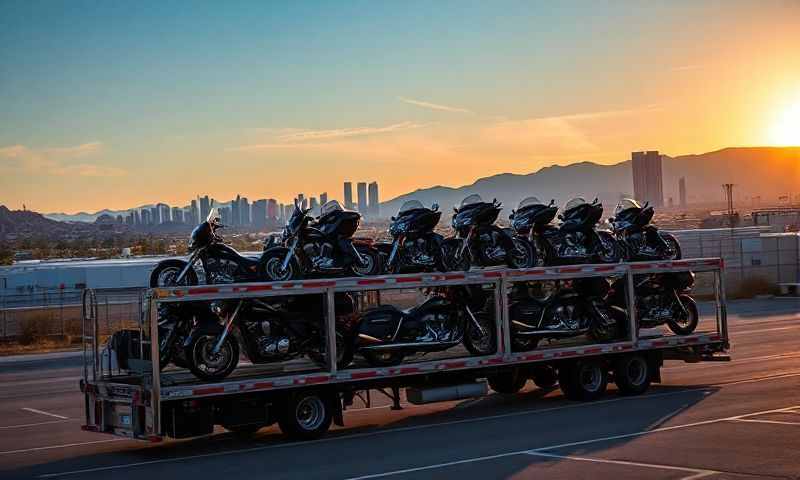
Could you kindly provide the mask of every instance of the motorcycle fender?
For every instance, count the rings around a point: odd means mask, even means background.
[[[259,262],[262,263],[267,256],[274,254],[283,261],[289,253],[289,248],[281,246],[276,246],[267,249],[263,251],[261,258]]]
[[[187,337],[183,345],[184,348],[188,348],[195,339],[199,336],[205,334],[217,335],[223,332],[224,326],[215,322],[205,321],[195,326]]]

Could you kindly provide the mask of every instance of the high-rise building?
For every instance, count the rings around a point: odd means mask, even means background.
[[[323,205],[327,203],[328,201],[328,196],[327,192],[322,192],[319,197],[319,201],[320,205]]]
[[[158,208],[158,216],[157,214],[158,221],[155,223],[160,224],[170,222],[171,218],[170,213],[170,209],[169,205],[162,203],[158,203],[156,207]]]
[[[280,216],[278,209],[279,207],[278,202],[274,199],[269,199],[267,206],[267,217],[271,219],[278,219]]]
[[[201,221],[205,221],[209,214],[211,207],[208,195],[205,196],[200,198],[200,218],[198,219],[198,223]]]
[[[199,211],[198,207],[197,200],[192,200],[190,206],[189,214],[189,218],[187,222],[193,225],[200,223],[199,216]]]
[[[172,222],[180,224],[184,223],[184,213],[182,209],[178,207],[173,207],[172,210]]]
[[[363,215],[367,215],[367,208],[368,204],[367,193],[367,184],[364,182],[357,182],[358,206],[358,212]]]
[[[680,177],[678,184],[679,196],[679,207],[687,207],[687,197],[686,184],[685,177]]]
[[[310,197],[309,203],[309,207],[312,211],[316,211],[317,208],[318,210],[319,205],[316,197]]]
[[[239,204],[240,225],[247,226],[251,225],[251,205],[246,197],[242,197]]]
[[[125,216],[125,221],[126,225],[131,226],[135,225],[134,224],[134,216],[132,211]]]
[[[344,182],[344,208],[350,210],[354,209],[353,199],[352,184],[351,182]]]
[[[155,206],[150,209],[150,224],[152,225],[156,225],[160,224],[160,209],[157,207],[159,206]]]
[[[252,215],[251,224],[256,228],[263,228],[267,225],[268,207],[268,201],[265,199],[260,199],[253,202],[252,207]]]
[[[220,222],[224,225],[232,225],[232,209],[228,207],[224,207],[219,209]]]
[[[147,226],[151,225],[152,221],[151,220],[151,210],[146,209],[142,209],[140,213],[141,222],[139,223],[143,226]]]
[[[379,203],[379,194],[378,183],[373,181],[368,186],[368,207],[369,215],[373,218],[378,218],[380,214]]]
[[[638,201],[644,202],[648,202],[655,207],[661,207],[664,203],[662,176],[662,161],[661,156],[658,151],[649,151],[645,152],[632,152],[632,164],[634,195]]]
[[[231,220],[230,224],[236,226],[241,225],[240,207],[239,209],[241,197],[237,194],[236,198],[232,201],[230,206],[231,212]]]

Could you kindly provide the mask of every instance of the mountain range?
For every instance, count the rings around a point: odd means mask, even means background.
[[[665,199],[672,197],[678,203],[678,183],[680,176],[685,178],[689,203],[720,202],[724,200],[721,184],[734,183],[735,201],[748,201],[754,197],[761,197],[764,203],[774,203],[783,195],[795,199],[800,190],[800,147],[736,147],[695,155],[663,156],[663,187]],[[574,196],[583,196],[589,200],[597,197],[607,205],[614,205],[621,196],[633,196],[631,161],[624,161],[613,165],[604,165],[588,162],[581,162],[563,166],[550,166],[528,174],[515,174],[507,173],[481,178],[471,184],[458,187],[437,186],[418,190],[397,197],[381,204],[381,212],[385,216],[393,215],[405,201],[413,199],[428,205],[437,203],[446,209],[458,204],[467,195],[477,193],[487,201],[495,198],[504,203],[508,211],[526,196],[535,196],[544,201],[555,200],[560,206]],[[58,213],[44,214],[48,218],[61,221],[93,222],[101,214],[124,215],[129,211],[102,210],[98,212],[71,214]]]

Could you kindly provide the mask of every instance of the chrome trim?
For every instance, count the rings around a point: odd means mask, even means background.
[[[363,350],[384,350],[402,348],[411,348],[423,346],[454,346],[460,344],[460,339],[459,341],[441,342],[417,342],[395,343],[391,343],[376,345],[364,346],[360,348]]]
[[[245,300],[240,300],[236,308],[233,313],[229,316],[222,334],[219,339],[217,343],[214,347],[212,351],[214,354],[218,353],[224,341],[228,335],[230,331],[232,324],[238,313],[241,307]]]

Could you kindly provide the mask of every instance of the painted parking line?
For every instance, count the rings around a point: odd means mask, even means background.
[[[797,404],[781,408],[754,412],[735,416],[718,418],[659,428],[603,437],[552,445],[533,449],[505,452],[487,456],[476,457],[428,465],[352,477],[346,480],[366,480],[378,478],[382,478],[410,473],[440,469],[452,466],[474,463],[501,458],[526,454],[527,455],[545,453],[551,454],[551,451],[566,448],[606,442],[620,439],[640,437],[657,433],[672,431],[726,422],[733,420],[772,413],[777,413],[798,408]],[[701,471],[689,478],[702,478],[696,475],[707,476],[706,471]]]
[[[737,422],[757,423],[768,424],[785,425],[800,426],[800,422],[792,422],[772,420],[752,419],[743,418],[741,419],[735,419],[730,421]]]
[[[78,421],[75,419],[61,419],[55,420],[42,422],[23,424],[12,425],[4,426],[0,426],[0,430],[7,430],[21,428],[25,428],[45,425],[63,423],[67,422]]]
[[[0,451],[0,455],[6,455],[26,453],[55,449],[75,447],[89,445],[122,441],[130,441],[130,439],[124,438],[114,438],[110,439],[93,441],[65,444],[46,446],[6,451]]]
[[[555,407],[526,410],[482,417],[478,417],[405,427],[391,428],[300,442],[290,442],[266,446],[236,449],[197,455],[189,455],[185,456],[88,468],[43,474],[37,478],[51,478],[104,471],[109,471],[161,464],[189,461],[197,459],[266,451],[268,450],[373,437],[388,434],[430,429],[460,424],[466,424],[529,415],[535,415],[565,410],[585,408],[601,405],[632,401],[640,401],[686,394],[711,393],[710,387],[763,382],[800,376],[800,372],[760,377],[716,384],[700,388],[692,388],[676,391],[648,394],[636,397],[620,397],[585,403],[569,404]],[[521,454],[526,453],[530,450],[523,450],[512,454]],[[800,408],[800,405],[786,409]],[[467,463],[475,460],[454,463]]]
[[[20,409],[29,412],[47,416],[57,418],[62,420],[66,420],[70,418],[69,417],[60,415],[53,413],[27,407],[25,407]]]
[[[560,455],[549,453],[529,451],[525,453],[532,456],[565,460],[617,465],[666,470],[685,472],[691,474],[681,480],[697,479],[716,474],[723,473],[714,470],[700,469],[670,465],[648,463],[598,458],[582,457],[567,455]]]

